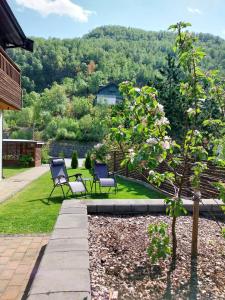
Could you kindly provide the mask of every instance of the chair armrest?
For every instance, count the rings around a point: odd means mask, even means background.
[[[52,176],[52,180],[55,182],[57,180],[56,184],[63,184],[67,183],[67,181],[66,177],[64,175],[60,175],[54,178]],[[66,181],[66,182],[63,183],[61,182],[60,181],[61,178],[64,178]]]
[[[81,173],[78,173],[68,176],[68,178],[74,177],[79,178],[77,177],[82,177],[82,174]]]
[[[115,177],[115,173],[113,172],[108,172],[108,175],[112,177]]]

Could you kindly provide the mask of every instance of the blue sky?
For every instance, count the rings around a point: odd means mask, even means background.
[[[181,20],[191,22],[193,26],[192,30],[196,32],[202,32],[211,33],[225,38],[225,0],[7,0],[22,27],[25,33],[29,36],[70,38],[79,37],[97,27],[103,25],[120,25],[139,28],[147,30],[166,30],[169,25]]]

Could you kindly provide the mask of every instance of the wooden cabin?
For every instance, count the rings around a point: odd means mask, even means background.
[[[44,144],[45,143],[37,141],[31,140],[7,139],[3,139],[3,166],[19,166],[21,163],[20,159],[24,156],[28,156],[33,160],[29,163],[31,167],[36,167],[41,166],[41,149]]]

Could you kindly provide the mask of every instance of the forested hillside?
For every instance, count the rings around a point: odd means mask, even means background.
[[[49,138],[87,140],[101,140],[107,126],[99,124],[106,112],[104,108],[93,106],[93,100],[100,84],[111,82],[119,83],[124,80],[133,80],[139,85],[151,83],[160,87],[166,78],[164,70],[168,64],[167,56],[172,52],[172,46],[174,37],[172,33],[164,32],[154,32],[116,26],[107,26],[98,28],[81,38],[69,39],[62,40],[53,38],[49,39],[34,38],[35,44],[34,54],[20,50],[11,50],[9,53],[15,62],[21,67],[23,76],[22,80],[24,91],[24,110],[19,113],[6,112],[4,125],[5,131],[12,137],[19,137],[49,139]],[[221,38],[206,34],[198,34],[199,42],[205,49],[208,56],[204,59],[204,68],[209,69],[216,68],[225,74],[225,41]]]

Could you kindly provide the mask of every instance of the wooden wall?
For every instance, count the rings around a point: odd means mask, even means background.
[[[214,165],[210,163],[207,170],[202,173],[201,180],[201,184],[200,184],[202,196],[204,198],[218,198],[218,191],[213,185],[214,182],[222,181],[225,182],[225,169]],[[141,180],[145,182],[149,182],[147,178],[148,178],[148,171],[143,171],[135,169],[130,171],[126,166],[121,168],[121,163],[124,157],[122,152],[116,151],[111,152],[111,159],[109,163],[109,167],[110,171],[116,172],[118,174],[128,177]],[[184,187],[182,192],[182,196],[186,198],[192,197],[192,191],[190,182],[191,170],[191,166],[189,163],[189,167],[185,175],[185,180]],[[167,181],[161,185],[159,189],[163,192],[169,195],[173,195],[173,187]],[[163,163],[156,169],[161,173],[168,171],[166,164]]]
[[[17,110],[21,109],[22,105],[22,98],[21,79],[21,75],[20,70],[16,65],[9,57],[4,50],[0,47],[0,109],[3,110],[11,109],[13,110]]]
[[[31,166],[35,166],[36,167],[41,165],[41,149],[42,145],[32,141],[30,142],[25,142],[19,141],[13,142],[15,141],[8,141],[10,142],[3,141],[3,166],[15,166],[20,164],[20,156],[23,155],[29,155],[33,158],[33,162]]]

